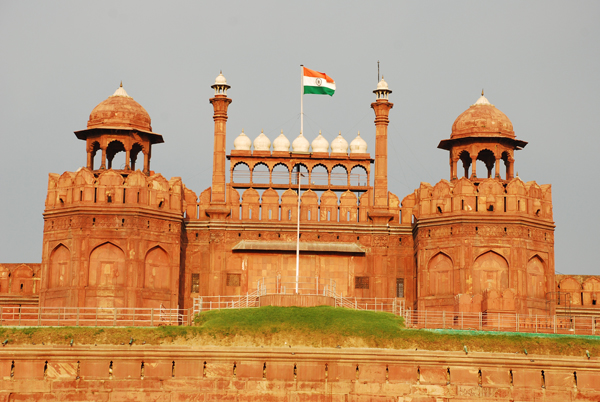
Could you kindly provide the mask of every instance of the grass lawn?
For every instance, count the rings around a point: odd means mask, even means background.
[[[360,311],[325,306],[309,308],[268,306],[254,309],[226,310],[215,310],[202,313],[196,317],[192,327],[167,326],[154,328],[132,327],[115,328],[107,327],[62,327],[54,328],[42,327],[16,328],[0,327],[0,342],[9,339],[9,344],[44,344],[68,345],[72,338],[75,345],[107,344],[111,345],[128,344],[132,337],[135,344],[207,346],[265,346],[354,347],[459,351],[466,345],[470,351],[522,353],[525,348],[531,354],[584,356],[587,349],[594,356],[600,355],[600,337],[556,336],[542,336],[480,332],[462,332],[442,333],[434,331],[406,329],[402,318],[384,312]]]

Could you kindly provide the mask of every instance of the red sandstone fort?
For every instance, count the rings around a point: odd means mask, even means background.
[[[87,166],[61,174],[50,173],[44,215],[42,264],[0,264],[0,325],[137,325],[150,325],[171,324],[175,308],[177,325],[190,321],[191,313],[208,308],[265,305],[330,305],[391,311],[404,315],[408,326],[536,332],[597,334],[600,277],[555,275],[551,187],[515,177],[515,152],[528,144],[516,137],[511,121],[482,95],[454,121],[450,138],[441,140],[438,147],[449,152],[450,175],[433,186],[426,182],[402,200],[388,190],[387,143],[391,90],[382,78],[374,92],[375,134],[374,159],[360,133],[349,144],[340,133],[330,142],[320,133],[311,143],[301,134],[291,142],[283,133],[272,141],[262,133],[252,141],[242,132],[227,155],[228,84],[222,74],[214,82],[214,143],[212,185],[198,194],[187,188],[177,176],[168,180],[150,169],[152,145],[163,143],[163,136],[152,131],[150,115],[122,87],[92,110],[86,129],[74,132],[85,143]],[[536,356],[517,353],[447,352],[420,350],[232,347],[123,345],[4,345],[0,357],[0,401],[28,400],[115,401],[414,401],[600,401],[600,379],[597,356]],[[484,171],[476,169],[477,161],[483,162]]]
[[[86,128],[74,133],[85,145],[87,164],[74,172],[50,173],[44,215],[42,264],[0,264],[0,291],[3,305],[38,305],[43,307],[166,308],[190,309],[199,298],[257,295],[307,293],[352,298],[357,304],[366,299],[396,300],[398,306],[419,312],[515,313],[528,316],[549,316],[566,307],[591,315],[599,309],[600,278],[554,275],[554,227],[550,185],[522,181],[514,172],[516,153],[528,144],[517,137],[509,118],[482,96],[453,121],[450,139],[441,139],[438,147],[449,152],[449,177],[433,185],[425,183],[402,199],[388,190],[387,129],[393,105],[389,100],[391,91],[383,79],[378,83],[372,108],[375,116],[374,158],[359,133],[350,143],[340,134],[328,141],[321,133],[311,142],[301,134],[291,142],[283,133],[272,141],[262,133],[252,141],[241,131],[228,154],[226,143],[230,87],[221,73],[212,86],[215,95],[209,100],[214,110],[214,142],[212,186],[197,193],[186,187],[178,176],[168,179],[151,170],[152,147],[163,142],[163,136],[152,131],[150,115],[122,87],[92,110]],[[296,242],[299,225],[299,273],[296,281]],[[484,162],[485,170],[476,171],[477,160]],[[301,202],[298,209],[298,186]]]

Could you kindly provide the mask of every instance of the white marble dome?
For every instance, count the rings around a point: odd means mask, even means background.
[[[329,152],[329,142],[321,135],[321,131],[319,131],[319,135],[313,140],[311,144],[313,153],[314,152]]]
[[[300,152],[307,153],[309,152],[310,144],[306,138],[304,137],[302,133],[300,133],[300,135],[293,141],[292,146],[293,152]]]
[[[273,149],[274,151],[285,152],[289,152],[290,142],[287,138],[283,133],[283,129],[280,134],[273,142]]]
[[[368,146],[365,140],[360,137],[360,132],[358,132],[357,136],[350,144],[350,152],[353,153],[365,153],[367,152],[367,148]]]
[[[379,82],[377,86],[378,91],[379,90],[383,89],[388,90],[389,88],[387,83],[382,76],[382,78]]]
[[[341,134],[341,132],[340,131],[338,135],[331,143],[331,147],[332,153],[342,153],[347,154],[349,145],[347,141],[345,140]]]
[[[226,79],[225,78],[222,73],[221,71],[220,74],[216,77],[215,81],[215,85],[226,85],[227,83]]]
[[[251,150],[252,142],[250,138],[245,135],[244,130],[242,130],[242,131],[239,135],[234,141],[234,149],[237,150],[249,151]]]
[[[261,134],[257,137],[255,139],[253,143],[255,152],[256,151],[270,151],[271,146],[271,142],[268,137],[264,134],[263,130],[261,130]]]

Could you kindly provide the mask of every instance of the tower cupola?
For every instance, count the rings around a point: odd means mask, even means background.
[[[222,96],[226,97],[227,95],[227,91],[230,87],[227,83],[227,82],[221,71],[219,75],[216,77],[215,82],[211,87],[215,90],[215,96]]]
[[[376,90],[372,91],[376,94],[377,99],[388,99],[389,95],[393,91],[389,90],[387,82],[384,79],[382,75],[382,79],[379,82],[377,86]]]
[[[489,102],[482,91],[481,96],[475,103],[457,117],[453,124],[450,139],[443,140],[439,143],[438,148],[450,151],[451,180],[459,179],[457,163],[461,160],[464,171],[464,176],[470,179],[491,178],[509,180],[514,177],[514,151],[524,148],[528,142],[516,139],[512,123],[506,115]],[[486,172],[477,172],[477,160],[484,162]],[[502,160],[506,169],[506,174],[502,177],[499,165]]]
[[[110,96],[94,108],[90,114],[86,129],[74,132],[77,138],[86,141],[87,161],[87,168],[93,171],[109,169],[119,170],[126,174],[130,171],[135,170],[139,153],[144,154],[144,173],[150,174],[151,145],[164,142],[162,135],[152,132],[151,119],[147,111],[126,92],[121,82],[120,87]],[[121,152],[125,153],[124,163],[115,162],[115,155]],[[102,154],[99,166],[94,166],[94,158],[99,150]]]

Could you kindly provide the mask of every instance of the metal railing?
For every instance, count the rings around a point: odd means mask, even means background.
[[[259,307],[259,296],[261,295],[259,290],[245,295],[229,296],[206,296],[194,298],[192,312],[194,315],[204,311],[228,309],[254,308]]]
[[[512,313],[490,312],[452,312],[424,310],[426,311],[406,311],[406,325],[412,327],[430,329],[450,329],[484,331],[518,332],[535,333],[570,334],[585,335],[600,335],[598,328],[600,324],[600,310],[598,316],[568,315],[535,315]]]
[[[404,317],[406,326],[414,328],[537,333],[557,334],[600,335],[600,311],[595,315],[567,315],[563,314],[549,315],[535,315],[495,312],[477,312],[417,311],[406,308],[404,299],[396,298],[358,298],[336,295],[330,288],[324,288],[316,296],[332,297],[335,308],[347,308],[368,311],[382,311]],[[24,306],[20,307],[0,306],[0,326],[87,326],[110,327],[137,326],[191,325],[194,315],[201,312],[218,309],[235,309],[260,307],[260,296],[269,294],[265,279],[264,285],[251,294],[231,296],[208,296],[195,299],[192,309],[172,309],[162,306],[155,308],[51,307]]]
[[[115,327],[124,326],[149,326],[172,325],[190,325],[192,317],[191,309],[170,309],[161,305],[159,308],[125,308],[81,307],[49,307],[27,306],[16,307],[0,306],[0,326],[111,326]]]
[[[392,313],[392,314],[405,317],[407,320],[405,304],[405,300],[401,298],[363,298],[349,297],[335,296],[336,307],[342,307],[359,310],[379,311]]]

